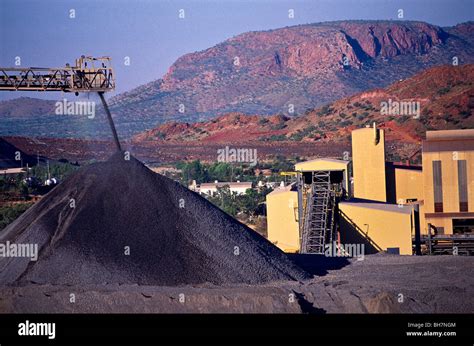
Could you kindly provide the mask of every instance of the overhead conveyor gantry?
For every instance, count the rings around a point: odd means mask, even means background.
[[[91,57],[81,56],[76,62],[75,66],[66,65],[66,67],[58,68],[51,68],[29,67],[25,68],[7,67],[0,67],[0,90],[7,91],[53,91],[72,92],[77,95],[81,92],[97,92],[105,109],[117,149],[121,152],[121,147],[109,108],[104,97],[104,93],[115,89],[115,82],[113,70],[110,66],[110,57]]]

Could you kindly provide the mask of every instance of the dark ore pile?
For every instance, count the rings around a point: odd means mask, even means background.
[[[260,284],[272,281],[306,279],[309,275],[291,262],[283,252],[259,235],[220,210],[205,199],[176,182],[153,172],[133,157],[126,161],[123,153],[118,152],[105,162],[92,164],[77,171],[0,233],[0,243],[38,244],[39,256],[37,261],[32,261],[28,258],[0,258],[0,285],[44,284],[63,285],[105,284],[127,284],[172,286],[211,283],[217,285],[238,284]]]

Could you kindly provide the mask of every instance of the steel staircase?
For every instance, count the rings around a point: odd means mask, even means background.
[[[331,190],[330,171],[314,171],[312,177],[311,189],[306,204],[301,247],[302,253],[324,254],[326,244],[332,242],[334,237],[334,231],[335,222],[334,218],[336,205],[335,200],[335,193]]]

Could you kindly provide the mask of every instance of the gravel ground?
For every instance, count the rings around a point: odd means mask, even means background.
[[[315,257],[304,259],[308,267],[317,271],[319,276],[301,282],[291,281],[272,282],[261,285],[251,285],[235,284],[218,286],[209,284],[176,286],[172,287],[129,285],[87,285],[75,286],[31,284],[19,287],[0,287],[0,312],[27,313],[49,312],[54,313],[238,313],[474,313],[474,258],[449,256],[420,257],[379,255],[369,255],[361,262]]]
[[[363,261],[351,260],[341,267],[339,260],[336,266],[328,266],[327,274],[315,278],[300,288],[304,297],[316,307],[325,311],[338,313],[353,312],[364,313],[368,312],[387,313],[474,313],[474,257],[460,256],[401,256],[380,254],[366,256]]]
[[[75,313],[92,312],[143,312],[294,313],[474,313],[474,258],[459,256],[399,256],[378,254],[367,256],[361,261],[312,255],[286,255],[259,235],[224,213],[201,197],[171,180],[150,171],[134,158],[127,162],[120,152],[104,163],[97,163],[78,171],[20,217],[0,234],[0,243],[38,243],[41,250],[38,261],[19,258],[0,258],[0,312],[26,313],[31,312]]]
[[[136,159],[125,160],[122,153],[117,153],[106,162],[90,165],[75,173],[3,231],[0,235],[0,242],[40,244],[40,258],[35,262],[25,258],[0,258],[0,285],[13,284],[23,285],[30,283],[60,285],[76,285],[131,284],[165,286],[196,284],[208,282],[219,285],[233,283],[258,284],[279,280],[302,280],[309,276],[289,260],[284,253],[262,237],[223,212],[202,197],[168,178],[152,172]]]

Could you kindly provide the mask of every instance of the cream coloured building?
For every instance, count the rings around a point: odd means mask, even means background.
[[[379,129],[375,127],[353,130],[352,135],[352,157],[353,197],[337,201],[338,239],[341,243],[362,242],[372,251],[385,251],[408,255],[412,254],[416,232],[422,236],[428,234],[429,224],[435,227],[438,235],[474,234],[474,130],[462,130],[428,131],[422,145],[422,166],[405,165],[386,162],[385,153],[385,135],[383,129]],[[290,189],[276,190],[267,196],[268,236],[271,241],[285,251],[292,252],[301,251],[305,220],[310,215],[305,209],[308,191],[304,186],[311,183],[311,176],[318,172],[326,172],[330,177],[331,183],[336,182],[347,192],[346,196],[351,196],[349,180],[349,162],[340,160],[323,158],[295,164],[295,172],[302,180]]]

